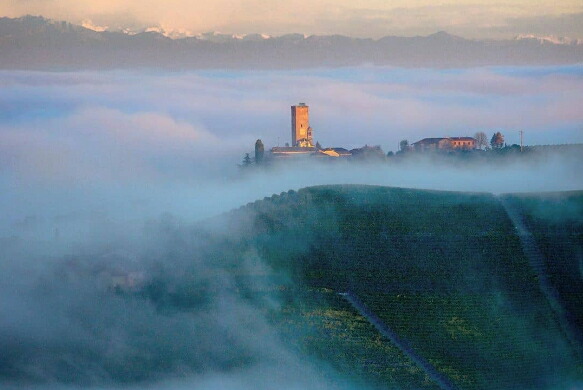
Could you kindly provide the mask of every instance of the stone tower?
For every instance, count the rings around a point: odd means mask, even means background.
[[[299,103],[299,105],[291,106],[292,134],[292,146],[309,147],[313,147],[312,138],[312,130],[309,124],[309,107],[304,103]]]

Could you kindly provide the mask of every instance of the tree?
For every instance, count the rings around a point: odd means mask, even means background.
[[[322,148],[319,142],[316,142],[316,146],[315,144],[316,149],[321,150]]]
[[[351,150],[352,158],[356,161],[376,161],[380,160],[383,161],[386,159],[386,155],[380,146],[371,146],[365,145],[364,147]]]
[[[499,149],[503,147],[504,145],[504,137],[500,132],[496,132],[492,137],[490,143],[492,148],[495,149]]]
[[[251,166],[252,162],[251,158],[250,157],[249,153],[246,153],[244,158],[243,161],[242,167],[247,167]]]
[[[401,140],[399,146],[400,144],[400,151],[403,152],[408,151],[409,147],[409,145],[408,140],[404,139],[405,140]]]
[[[488,146],[488,142],[487,135],[483,132],[477,132],[474,136],[474,137],[476,140],[476,148],[478,149],[482,149]]]
[[[255,144],[255,162],[256,164],[260,164],[263,162],[264,152],[264,146],[261,140],[262,139],[258,139]]]

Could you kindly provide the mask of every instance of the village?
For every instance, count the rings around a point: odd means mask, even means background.
[[[242,167],[273,163],[293,159],[308,158],[316,158],[325,161],[355,160],[360,161],[367,161],[382,160],[396,156],[409,155],[413,152],[420,153],[439,152],[449,154],[455,154],[461,152],[467,153],[472,151],[497,150],[508,148],[505,143],[503,133],[495,132],[489,140],[485,133],[479,131],[473,136],[463,136],[432,138],[424,138],[411,144],[406,140],[402,140],[399,145],[399,150],[395,153],[390,151],[386,154],[379,145],[372,146],[366,145],[359,148],[348,149],[343,147],[322,147],[318,142],[314,142],[314,133],[309,121],[309,106],[304,103],[291,106],[291,142],[281,146],[273,147],[266,152],[262,140],[258,139],[255,144],[254,159],[248,153],[244,156]],[[513,151],[525,151],[521,138],[521,145],[513,145],[509,147]]]

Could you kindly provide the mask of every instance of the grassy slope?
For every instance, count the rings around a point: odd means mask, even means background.
[[[546,261],[546,268],[549,279],[567,312],[568,319],[574,323],[578,331],[575,335],[579,342],[583,342],[583,200],[583,191],[552,193],[530,195],[524,194],[506,195],[506,197],[520,212],[528,229],[533,235]]]
[[[540,290],[535,276],[523,255],[512,225],[496,198],[487,194],[468,194],[397,189],[365,186],[325,186],[310,188],[273,197],[250,205],[231,214],[232,225],[238,230],[233,248],[258,251],[275,273],[291,275],[293,281],[282,288],[283,310],[272,312],[272,319],[296,348],[326,360],[339,369],[374,384],[396,384],[404,388],[434,387],[416,367],[334,293],[350,289],[355,291],[368,306],[402,337],[461,388],[545,388],[565,385],[564,381],[579,377],[582,365],[576,362]]]

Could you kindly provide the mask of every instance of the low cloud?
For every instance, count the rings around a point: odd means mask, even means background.
[[[323,363],[299,354],[283,341],[265,315],[266,308],[276,310],[279,303],[274,293],[268,299],[256,293],[264,287],[261,282],[243,286],[227,268],[236,266],[239,272],[270,275],[270,271],[253,251],[238,253],[235,258],[217,263],[213,256],[213,241],[223,239],[220,233],[196,229],[178,219],[168,216],[148,222],[138,229],[117,231],[117,238],[109,237],[107,230],[117,227],[111,222],[75,243],[69,235],[48,242],[41,235],[29,236],[26,243],[15,238],[2,240],[0,252],[0,314],[0,384],[2,388],[63,389],[115,389],[126,388],[187,389],[269,389],[275,381],[281,389],[347,389],[350,384],[334,385],[327,381],[337,375]],[[274,282],[265,277],[266,286]],[[88,221],[75,221],[76,226]]]
[[[168,210],[193,217],[208,216],[273,193],[321,182],[350,182],[354,177],[366,183],[375,173],[363,175],[354,168],[318,175],[306,174],[300,178],[288,173],[250,185],[237,179],[241,174],[236,167],[246,152],[252,152],[255,140],[261,138],[267,148],[289,142],[289,105],[305,100],[311,107],[311,122],[316,139],[324,146],[356,147],[379,144],[387,151],[397,150],[399,141],[405,139],[413,142],[425,137],[472,135],[477,131],[503,131],[509,144],[520,142],[518,130],[524,130],[526,144],[558,144],[583,142],[583,118],[578,102],[583,100],[583,75],[578,67],[540,68],[488,68],[444,71],[365,67],[345,69],[279,72],[234,72],[206,71],[187,73],[117,72],[92,73],[0,72],[0,101],[4,108],[0,116],[0,180],[6,229],[15,221],[36,214],[66,215],[79,210],[103,213],[111,202],[128,214],[153,216]],[[387,172],[377,174],[387,178],[379,184],[424,187],[423,181],[393,181],[390,167]],[[442,175],[438,172],[427,176],[427,188],[435,186],[433,178]],[[491,191],[503,191],[500,185],[493,185]],[[467,189],[489,190],[486,185]]]
[[[478,130],[490,131],[497,130],[525,130],[529,144],[581,142],[581,136],[574,138],[583,122],[577,102],[582,99],[583,82],[580,70],[576,67],[558,68],[490,68],[447,71],[388,68],[361,68],[288,72],[199,72],[178,74],[126,72],[53,74],[49,73],[2,72],[0,82],[7,86],[0,95],[5,108],[0,117],[0,126],[15,125],[26,127],[28,123],[45,127],[68,117],[69,122],[98,109],[120,111],[103,111],[103,118],[92,118],[96,128],[111,115],[128,115],[127,120],[120,119],[128,128],[118,131],[119,136],[142,127],[148,120],[133,124],[145,115],[156,115],[159,121],[164,117],[175,123],[168,126],[191,126],[212,144],[212,138],[226,148],[239,146],[243,151],[257,138],[262,138],[267,146],[287,142],[289,123],[289,105],[305,100],[311,107],[311,118],[316,137],[321,143],[360,146],[365,143],[378,143],[390,149],[402,139],[429,136],[442,136],[449,132],[473,133]],[[157,126],[153,122],[144,137],[150,136]],[[107,132],[116,131],[108,124],[102,123]],[[172,131],[186,130],[168,130],[170,139],[176,139]]]
[[[24,175],[42,179],[103,180],[116,180],[138,176],[146,178],[150,177],[174,175],[176,171],[192,170],[195,157],[202,158],[207,157],[211,150],[220,148],[219,140],[203,128],[177,121],[160,113],[143,113],[127,114],[114,109],[101,107],[87,107],[79,110],[65,119],[33,120],[31,125],[23,126],[13,126],[3,129],[1,136],[6,165]]]

